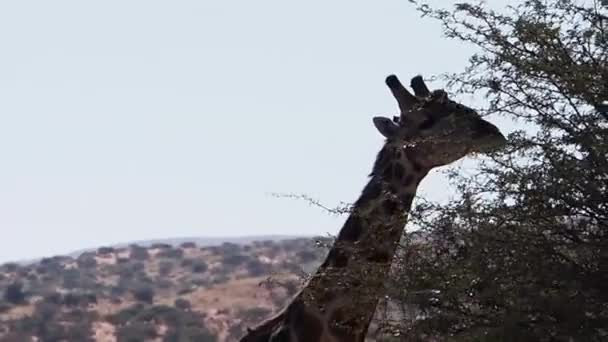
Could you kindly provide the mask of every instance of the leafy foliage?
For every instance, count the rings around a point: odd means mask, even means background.
[[[459,195],[447,204],[422,202],[412,214],[412,220],[421,229],[407,238],[398,265],[400,271],[392,290],[405,319],[390,328],[407,332],[408,340],[427,340],[431,336],[441,340],[468,341],[597,341],[608,339],[608,296],[606,291],[608,256],[608,207],[605,195],[608,191],[608,115],[597,110],[608,97],[608,15],[597,1],[549,1],[531,0],[512,7],[506,15],[487,8],[483,4],[459,3],[452,12],[420,4],[418,9],[425,15],[440,21],[447,37],[473,44],[479,52],[471,57],[469,66],[463,73],[444,76],[454,91],[468,94],[485,92],[488,106],[481,112],[500,114],[530,128],[509,134],[509,147],[480,162],[477,172],[471,175],[452,168],[449,175]]]

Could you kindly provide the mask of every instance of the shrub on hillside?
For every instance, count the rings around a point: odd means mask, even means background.
[[[245,262],[249,260],[249,257],[241,254],[235,254],[229,253],[231,254],[225,254],[223,257],[223,264],[226,266],[231,267],[235,267],[241,265]]]
[[[116,263],[120,265],[121,264],[127,264],[131,262],[131,259],[129,258],[123,257],[120,257],[116,258]]]
[[[111,286],[109,290],[111,298],[112,297],[119,297],[123,296],[126,292],[127,290],[123,283],[120,282],[120,279],[118,284],[114,286]]]
[[[171,307],[163,305],[157,305],[145,309],[140,314],[135,317],[136,320],[146,322],[150,321],[161,322],[167,326],[168,330],[163,341],[212,341],[216,341],[215,336],[207,330],[203,323],[203,316],[199,313],[188,311],[184,311]]]
[[[144,305],[140,303],[133,305],[123,309],[118,312],[108,316],[107,318],[109,322],[115,325],[119,326],[127,324],[131,320],[139,314],[145,309]]]
[[[67,325],[63,335],[64,337],[63,341],[93,342],[95,341],[91,335],[91,322],[88,320],[82,320],[82,316],[79,320],[77,314],[75,318],[71,320],[72,324]],[[42,340],[46,342],[48,340]]]
[[[211,281],[212,284],[217,285],[227,283],[230,279],[230,277],[226,274],[218,274],[214,276]]]
[[[46,273],[48,272],[48,268],[46,266],[42,265],[36,265],[36,267],[35,269],[37,273],[41,275]]]
[[[134,260],[136,260],[143,261],[148,259],[149,258],[149,254],[148,250],[144,247],[143,247],[136,245],[131,245],[130,248],[130,258]]]
[[[4,341],[11,342],[16,341],[14,342],[29,341],[33,340],[33,335],[30,333],[21,332],[17,332],[11,331],[11,332],[4,334],[3,333],[3,337]]]
[[[43,283],[49,284],[54,283],[59,281],[58,277],[57,279],[58,274],[54,273],[50,274],[46,274],[42,275],[40,281]]]
[[[256,277],[264,275],[269,273],[270,271],[270,266],[261,262],[257,259],[252,259],[248,261],[247,260],[246,267],[249,275],[253,277]]]
[[[198,287],[204,287],[208,285],[209,283],[208,278],[206,277],[194,277],[190,278],[190,283],[195,286]]]
[[[146,272],[142,271],[135,273],[135,280],[140,283],[151,284],[155,283],[154,282],[154,281]]]
[[[160,251],[158,254],[159,257],[177,259],[182,258],[184,253],[182,249],[178,248],[168,248]]]
[[[221,251],[224,253],[227,253],[232,254],[240,252],[241,247],[237,244],[228,242],[225,242],[219,246]]]
[[[174,266],[174,263],[170,261],[164,260],[160,262],[159,263],[159,273],[161,276],[165,276],[169,275],[172,270]]]
[[[129,262],[122,264],[118,266],[119,268],[117,272],[120,277],[126,279],[134,279],[138,273],[144,271],[145,267],[144,263],[139,261],[133,262],[129,261]]]
[[[152,303],[154,299],[155,292],[153,288],[149,286],[145,285],[141,285],[132,290],[132,293],[135,299],[141,302],[150,303]]]
[[[180,288],[178,289],[177,294],[180,295],[185,295],[193,292],[196,288],[196,287],[189,284],[182,284]]]
[[[208,267],[208,266],[204,261],[200,260],[195,260],[192,265],[192,271],[195,273],[203,273],[207,271]]]
[[[73,308],[65,311],[62,315],[61,319],[70,322],[87,321],[91,321],[95,320],[99,318],[98,312],[94,311],[88,311],[83,308]]]
[[[31,272],[32,273],[28,273],[26,277],[25,277],[28,281],[31,285],[31,283],[36,283],[38,279],[38,274]]]
[[[173,247],[169,244],[163,243],[155,243],[151,245],[151,248],[156,249],[170,249]]]
[[[36,269],[38,273],[45,274],[50,274],[54,273],[57,274],[63,271],[63,264],[56,259],[52,258],[44,258],[46,259],[42,259],[38,265],[36,265]]]
[[[175,285],[173,281],[169,279],[161,278],[162,279],[157,279],[155,282],[157,288],[160,289],[171,289]]]
[[[38,330],[36,334],[40,341],[65,341],[66,331],[66,327],[61,324],[57,322],[48,322],[46,323],[40,322],[38,326]]]
[[[125,309],[116,314],[109,316],[108,319],[111,323],[119,327],[117,336],[119,341],[140,341],[154,338],[156,334],[155,325],[161,323],[168,328],[167,332],[164,337],[163,341],[179,341],[216,342],[216,337],[203,325],[203,320],[204,316],[195,312],[181,310],[174,307],[163,305],[158,305],[147,307],[141,305],[137,305]],[[182,306],[186,304],[178,304]]]
[[[177,342],[186,341],[209,342],[215,342],[218,340],[217,337],[208,330],[202,327],[198,326],[179,326],[170,330],[164,338],[162,342]]]
[[[174,305],[177,308],[181,310],[189,310],[191,309],[191,305],[190,301],[187,300],[182,298],[179,298],[175,300]]]
[[[63,287],[70,289],[78,287],[81,275],[81,274],[78,270],[74,269],[67,269],[69,270],[65,270],[62,274],[62,279]]]
[[[92,293],[68,293],[63,296],[63,304],[67,306],[78,307],[85,307],[90,304],[94,304],[97,303],[97,296]]]
[[[21,278],[26,278],[29,274],[30,270],[29,267],[20,267],[16,272],[17,276]]]
[[[111,254],[115,252],[115,248],[111,247],[101,247],[97,249],[97,254],[103,255],[107,254]]]
[[[9,284],[5,290],[4,295],[4,300],[10,303],[15,304],[24,304],[26,296],[23,290],[23,284],[19,282],[15,282],[10,284]]]
[[[66,293],[63,299],[63,304],[67,306],[73,306],[71,307],[79,306],[81,303],[81,298],[78,294],[74,293]]]
[[[270,240],[264,240],[259,242],[261,246],[269,248],[270,247],[276,247],[277,244],[274,241]]]
[[[191,248],[196,248],[197,246],[195,242],[184,242],[180,244],[180,247],[184,249]]]
[[[86,268],[91,269],[89,268],[94,268],[97,266],[97,262],[95,258],[95,257],[83,255],[77,258],[77,264],[79,268]]]
[[[138,342],[145,341],[153,339],[157,337],[156,329],[154,324],[149,322],[134,322],[131,324],[125,325],[120,327],[116,332],[117,340],[121,342]]]
[[[180,264],[183,267],[190,267],[194,263],[195,259],[189,258],[183,258]]]
[[[45,257],[41,259],[40,259],[39,263],[42,265],[48,265],[56,262],[56,260],[50,257]]]
[[[7,263],[2,266],[4,272],[15,272],[19,269],[19,265],[15,263]]]
[[[155,305],[143,309],[135,318],[140,321],[161,321],[167,324],[172,325],[176,325],[180,320],[181,312],[176,308],[165,305]]]
[[[10,303],[5,301],[0,301],[0,314],[8,311],[13,308],[13,304]]]
[[[36,303],[35,308],[34,315],[44,322],[44,321],[49,322],[53,320],[61,311],[61,307],[54,303],[46,302],[43,301]]]
[[[43,297],[42,301],[59,305],[63,303],[63,296],[59,293],[54,291],[52,292],[47,294]]]

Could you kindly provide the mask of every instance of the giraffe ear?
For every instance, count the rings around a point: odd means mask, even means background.
[[[399,126],[390,119],[385,117],[374,117],[373,122],[375,126],[382,135],[387,138],[391,138],[395,136],[396,136]]]

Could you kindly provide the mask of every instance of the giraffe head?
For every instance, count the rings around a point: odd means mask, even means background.
[[[403,86],[395,75],[387,76],[386,83],[397,101],[401,112],[400,116],[391,119],[384,117],[375,117],[373,120],[376,127],[389,143],[407,147],[414,151],[419,162],[430,168],[449,164],[471,153],[481,153],[493,151],[505,145],[506,139],[496,126],[483,119],[475,110],[449,99],[445,91],[441,90],[429,91],[420,75],[415,77],[411,80],[411,86],[414,91],[414,96]]]

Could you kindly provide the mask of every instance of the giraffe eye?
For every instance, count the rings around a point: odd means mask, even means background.
[[[431,128],[435,123],[435,119],[431,117],[429,118],[428,118],[420,124],[419,128],[425,130]]]

